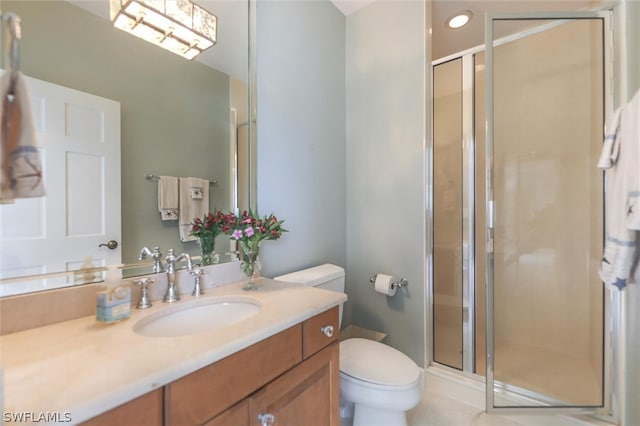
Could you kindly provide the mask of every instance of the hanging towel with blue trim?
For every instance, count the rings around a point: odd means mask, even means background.
[[[622,289],[631,281],[638,261],[640,237],[638,232],[640,227],[640,92],[637,92],[629,103],[617,110],[606,123],[605,139],[597,168],[605,170],[606,184],[606,202],[605,206],[606,224],[606,238],[604,252],[599,271],[600,278],[607,285]]]
[[[13,93],[9,93],[11,84],[11,72],[4,72],[0,80],[0,91],[2,98],[0,102],[0,124],[1,128],[0,137],[0,158],[1,162],[0,173],[0,204],[13,203],[15,198],[24,198],[39,197],[45,195],[42,169],[39,151],[37,147],[28,93],[24,77],[19,71],[15,75]]]

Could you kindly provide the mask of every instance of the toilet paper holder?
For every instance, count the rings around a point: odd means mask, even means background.
[[[391,288],[394,289],[403,288],[407,286],[408,285],[408,281],[404,278],[400,278],[400,280],[398,281],[393,281],[391,284]],[[370,283],[375,284],[377,274],[370,278]]]

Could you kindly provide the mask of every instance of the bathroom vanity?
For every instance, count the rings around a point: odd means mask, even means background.
[[[109,411],[88,421],[86,425],[112,425],[130,422],[135,418],[135,425],[162,425],[163,411],[167,413],[167,425],[238,425],[262,424],[259,418],[268,424],[269,415],[282,424],[301,425],[307,423],[317,425],[338,425],[338,387],[339,357],[336,331],[330,338],[319,331],[328,324],[338,328],[338,308],[334,307],[329,310],[171,383],[158,390]]]
[[[303,287],[262,279],[262,290],[249,293],[241,291],[242,283],[236,283],[209,290],[203,299],[250,297],[260,304],[260,311],[249,318],[219,329],[174,337],[149,337],[135,333],[136,325],[163,310],[179,308],[180,301],[172,306],[156,302],[152,308],[142,311],[136,310],[129,320],[110,326],[97,325],[93,318],[84,318],[3,336],[3,351],[5,413],[31,412],[67,415],[73,424],[102,425],[126,424],[147,425],[230,425],[307,424],[339,425],[339,393],[338,304],[346,299],[346,295],[310,287]]]

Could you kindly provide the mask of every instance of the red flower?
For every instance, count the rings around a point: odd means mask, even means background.
[[[219,221],[215,221],[215,217],[224,217],[223,213],[218,210],[215,214],[209,213],[205,214],[202,218],[197,217],[192,221],[191,235],[195,236],[199,238],[208,237],[215,237],[222,232],[223,232],[222,227],[223,224]]]

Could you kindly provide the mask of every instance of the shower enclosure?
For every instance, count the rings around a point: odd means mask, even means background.
[[[432,286],[433,362],[475,377],[484,376],[487,384],[487,409],[524,406],[599,411],[609,406],[608,327],[609,295],[597,275],[604,240],[604,198],[603,175],[596,167],[603,138],[604,117],[611,104],[607,82],[610,75],[607,45],[610,31],[608,12],[532,15],[495,15],[487,19],[487,46],[433,63],[433,275]],[[503,398],[508,393],[519,398]]]

